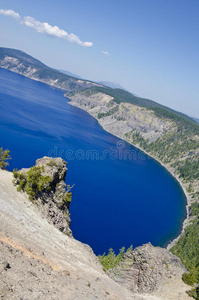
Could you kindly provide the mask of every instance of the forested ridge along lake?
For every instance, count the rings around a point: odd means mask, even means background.
[[[0,68],[0,147],[10,149],[12,158],[9,169],[34,166],[36,159],[45,156],[60,156],[68,162],[68,172],[66,178],[67,184],[74,185],[72,202],[70,209],[72,222],[71,227],[75,238],[90,245],[96,254],[101,254],[112,248],[117,252],[121,247],[137,246],[150,242],[156,246],[161,246],[177,236],[180,232],[186,212],[185,207],[185,195],[176,180],[158,163],[135,148],[103,130],[96,120],[84,111],[70,105],[63,92],[44,84]]]

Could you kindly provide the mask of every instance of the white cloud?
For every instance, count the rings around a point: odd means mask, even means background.
[[[90,42],[84,42],[79,39],[79,37],[72,33],[68,34],[65,30],[61,29],[57,26],[52,26],[49,24],[45,22],[41,22],[29,16],[26,16],[22,18],[19,14],[12,10],[6,10],[0,9],[0,14],[12,17],[16,19],[21,21],[21,25],[22,24],[33,29],[38,32],[41,33],[54,37],[69,41],[70,42],[75,43],[81,46],[86,47],[92,47],[94,43]]]
[[[21,18],[19,14],[12,10],[6,10],[0,9],[0,14],[3,15],[12,17],[19,20]]]
[[[90,47],[94,45],[93,44],[92,42],[82,42],[79,38],[79,37],[72,33],[68,34],[66,31],[61,29],[57,26],[52,26],[49,24],[45,22],[43,23],[31,17],[27,16],[28,17],[24,17],[22,23],[28,27],[32,28],[38,32],[46,34],[50,36],[55,37],[62,39],[67,40],[70,42],[75,43],[82,46],[86,47]]]
[[[108,56],[111,54],[107,51],[103,51],[102,49],[101,53]]]

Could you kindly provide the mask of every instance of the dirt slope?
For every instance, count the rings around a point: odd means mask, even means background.
[[[12,184],[12,173],[0,170],[0,241],[0,293],[1,299],[24,299],[22,300],[45,299],[114,299],[122,300],[129,299],[146,299],[157,300],[158,298],[150,296],[143,296],[132,293],[119,285],[112,280],[103,272],[100,264],[89,246],[83,244],[65,235],[59,231],[45,219],[43,219],[36,206],[27,199],[26,195],[18,192]]]

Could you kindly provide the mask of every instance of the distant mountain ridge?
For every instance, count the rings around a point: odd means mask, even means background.
[[[40,81],[53,86],[61,89],[70,94],[71,93],[73,94],[82,91],[86,94],[90,95],[99,92],[103,93],[114,98],[114,101],[118,103],[125,102],[135,104],[144,107],[151,108],[160,114],[172,114],[172,117],[179,116],[190,121],[191,122],[196,123],[196,121],[184,114],[171,109],[156,102],[145,98],[138,97],[123,89],[106,87],[94,82],[86,80],[73,77],[65,74],[57,70],[51,68],[47,66],[40,61],[20,50],[13,49],[0,47],[0,67],[1,67],[20,74],[35,80]]]
[[[94,86],[99,86],[95,83],[87,80],[81,80],[77,78],[67,75],[57,70],[51,68],[47,66],[38,60],[29,55],[22,51],[14,49],[0,47],[0,67],[4,68],[9,70],[20,74],[35,80],[43,82],[61,89],[65,91],[76,91],[80,90]]]
[[[101,82],[97,82],[100,84],[111,88],[116,89],[117,88],[118,89],[122,89],[126,91],[128,91],[128,90],[124,88],[124,87],[119,84],[115,82],[105,81],[99,81]]]
[[[194,119],[199,125],[199,118],[192,117],[193,121]]]
[[[59,70],[57,71],[61,71],[60,72],[72,77],[80,79],[84,79],[83,78],[76,74],[71,73],[70,71],[63,70]]]
[[[20,50],[13,49],[9,48],[2,48],[1,46],[0,51],[0,58],[1,60],[5,58],[5,56],[9,57],[13,57],[17,59],[21,60],[31,65],[48,68],[47,66],[40,61],[36,59],[31,56]]]

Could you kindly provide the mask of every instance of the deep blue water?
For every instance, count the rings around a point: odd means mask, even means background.
[[[45,155],[52,156],[60,156],[68,162],[68,171],[66,179],[67,184],[74,184],[72,201],[70,210],[72,222],[71,227],[75,238],[90,245],[96,254],[102,253],[112,248],[117,252],[121,247],[138,246],[150,241],[154,245],[164,245],[179,234],[185,214],[185,195],[176,180],[162,167],[158,163],[135,148],[104,131],[94,118],[85,112],[68,104],[68,100],[63,96],[63,92],[44,84],[29,79],[22,76],[0,68],[0,147],[10,149],[12,158],[10,162],[9,170],[16,168],[29,167],[35,164],[35,160]]]

